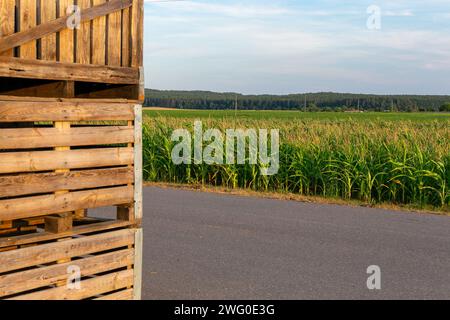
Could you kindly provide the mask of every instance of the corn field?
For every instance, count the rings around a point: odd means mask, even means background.
[[[245,118],[246,119],[214,118],[202,119],[205,128],[220,128],[224,133],[227,128],[260,128],[280,130],[280,168],[278,174],[271,176],[260,175],[259,165],[206,165],[174,165],[171,159],[171,152],[175,143],[171,141],[171,134],[174,129],[183,128],[193,131],[193,119],[167,116],[154,116],[145,118],[143,135],[144,143],[144,177],[147,181],[219,186],[230,188],[246,188],[257,191],[267,191],[296,193],[302,195],[357,200],[370,204],[385,203],[437,208],[448,212],[450,198],[450,121],[434,121],[418,122],[405,120],[385,121],[381,119],[359,120],[276,119],[272,120]]]

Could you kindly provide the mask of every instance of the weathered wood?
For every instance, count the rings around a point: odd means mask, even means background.
[[[137,87],[137,91],[138,91],[136,95],[137,96],[139,101],[140,101],[140,104],[143,104],[145,100],[145,74],[144,69],[143,67],[139,67],[139,84]]]
[[[67,282],[68,276],[67,270],[71,265],[75,264],[80,268],[81,276],[84,277],[120,268],[133,263],[134,257],[134,249],[124,249],[122,250],[85,258],[76,261],[76,263],[72,262],[48,266],[16,273],[0,276],[0,297],[14,294],[42,287],[55,284],[62,280]]]
[[[83,127],[73,128],[63,131],[56,128],[42,128],[2,129],[0,137],[0,149],[20,149],[43,148],[66,146],[82,146],[112,144],[120,144],[134,142],[134,129],[123,126],[107,126],[103,127]]]
[[[126,204],[133,202],[133,189],[127,186],[103,189],[99,189],[58,194],[31,197],[16,199],[0,200],[0,220],[11,220],[32,217],[55,214],[73,211],[80,209],[86,209]]]
[[[76,257],[117,248],[125,247],[134,243],[134,238],[135,230],[131,229],[126,229],[115,231],[73,239],[65,241],[39,245],[40,246],[29,247],[13,251],[6,252],[0,255],[0,273],[11,271],[42,264],[52,262],[63,259]]]
[[[128,289],[110,294],[104,295],[98,298],[94,299],[95,300],[104,300],[109,301],[122,300],[132,300],[133,296],[133,289]]]
[[[57,55],[56,57],[57,52],[56,47],[57,42],[56,41],[56,33],[50,34],[41,38],[41,59],[49,61],[56,61]],[[40,2],[41,16],[41,25],[51,21],[55,20],[57,15],[56,8],[56,1],[49,0],[45,0]]]
[[[96,99],[98,98],[91,99],[81,98],[47,97],[20,97],[16,96],[0,95],[0,102],[11,101],[20,102],[24,103],[25,102],[63,102],[77,104],[93,103],[100,104],[128,104],[133,105],[139,102],[136,100],[132,100],[121,98],[108,98]],[[132,105],[132,110],[134,107]]]
[[[20,32],[29,32],[30,29],[34,29],[36,26],[36,0],[21,0],[19,8],[20,12],[19,14],[20,22]],[[20,57],[27,59],[37,59],[36,40],[31,38],[30,41],[19,43],[14,42],[9,46],[2,48],[2,44],[5,40],[9,38],[14,37],[20,33],[16,33],[9,36],[0,39],[0,52],[13,48],[20,45]]]
[[[143,33],[143,0],[133,0],[132,7],[132,24],[131,28],[132,42],[131,67],[138,67],[142,66],[143,58],[143,41],[142,37]]]
[[[137,229],[135,233],[135,237],[134,246],[135,250],[134,259],[134,268],[133,291],[133,300],[141,300],[142,282],[142,265],[143,243],[143,229]]]
[[[134,106],[130,104],[120,103],[110,103],[106,104],[92,103],[62,102],[32,102],[10,101],[0,101],[0,122],[14,122],[47,121],[92,121],[101,120],[105,121],[124,120],[134,120]]]
[[[104,65],[106,61],[106,16],[98,16],[93,21],[93,28],[92,32],[93,40],[92,63],[99,65]],[[105,0],[93,0],[94,6],[109,4]]]
[[[45,231],[51,233],[61,233],[70,231],[72,229],[73,221],[73,217],[72,213],[68,212],[70,213],[65,213],[61,215],[55,216],[49,216],[45,217]]]
[[[0,37],[8,36],[14,33],[15,26],[15,22],[13,18],[15,14],[15,0],[0,0]],[[3,52],[0,52],[0,56],[7,56],[11,57],[14,55],[14,51],[12,48]]]
[[[59,17],[63,18],[59,20],[53,20],[57,22],[60,21],[61,24],[57,25],[58,27],[55,26],[51,22],[47,24],[54,28],[45,29],[45,25],[41,25],[41,30],[45,30],[49,33],[53,33],[59,31],[59,45],[59,62],[68,62],[72,63],[75,62],[74,55],[74,30],[67,28],[67,17],[73,14],[69,11],[70,7],[74,5],[74,0],[59,0]],[[41,35],[35,30],[39,31],[38,27],[34,30],[36,34],[33,35],[34,38],[38,37]],[[26,39],[26,34],[21,36]],[[18,38],[21,34],[16,34]],[[1,49],[1,40],[0,42],[0,51]],[[34,34],[30,32],[29,34]]]
[[[122,50],[122,61],[121,65],[124,67],[130,67],[131,65],[131,21],[130,8],[125,8],[127,9],[122,10],[122,46],[121,44]]]
[[[121,66],[121,23],[122,25],[121,16],[121,11],[117,11],[108,15],[108,40],[107,38],[108,47],[107,64],[113,66]]]
[[[93,65],[88,65],[69,63],[56,63],[47,61],[22,59],[9,57],[0,57],[0,76],[6,77],[27,78],[55,80],[63,80],[82,81],[100,83],[125,84],[139,84],[139,79],[138,69],[134,68]]]
[[[134,214],[134,206],[129,204],[129,205],[118,206],[116,214],[117,220],[121,220],[125,221],[134,222],[135,217]]]
[[[54,173],[56,172],[47,173],[27,174],[0,176],[0,197],[8,197],[37,194],[50,193],[59,190],[78,190],[103,187],[123,185],[134,182],[134,174],[132,169],[128,168],[112,168],[110,169],[88,170]]]
[[[82,23],[76,33],[76,62],[83,64],[91,64],[91,27],[92,21],[86,21]],[[78,0],[77,4],[81,10],[87,9],[91,7],[91,0]]]
[[[135,105],[135,120],[134,127],[135,131],[134,146],[134,170],[135,174],[134,189],[135,218],[135,220],[138,226],[141,222],[142,218],[142,195],[143,181],[142,183],[143,175],[143,164],[142,141],[142,105]]]
[[[60,10],[59,14],[60,18],[36,26],[36,0],[21,0],[20,10],[21,16],[21,32],[15,33],[0,39],[0,52],[8,50],[17,46],[26,47],[26,50],[32,49],[33,43],[35,48],[35,40],[56,32],[61,31],[60,36],[63,41],[60,49],[67,52],[68,56],[60,56],[60,61],[69,61],[73,62],[73,55],[71,61],[70,51],[73,54],[73,31],[67,28],[68,24],[68,20],[72,16],[66,14],[67,7],[74,4],[73,0],[60,0]],[[106,15],[113,12],[119,11],[131,5],[131,0],[112,0],[104,4],[87,9],[81,11],[81,22],[89,21]],[[29,58],[32,55],[26,54]],[[72,37],[71,42],[70,33]]]
[[[86,280],[81,281],[79,290],[67,290],[65,286],[32,293],[12,298],[11,300],[34,300],[38,299],[43,300],[78,300],[88,298],[93,296],[127,287],[131,283],[133,282],[133,270],[125,270],[101,276]]]
[[[98,232],[126,227],[130,225],[130,222],[126,221],[119,221],[108,221],[96,223],[88,225],[79,226],[75,227],[70,231],[59,234],[57,234],[46,232],[41,232],[37,234],[31,234],[12,237],[6,237],[0,238],[0,248],[11,247],[16,246],[20,246],[47,241],[54,240],[63,237],[69,237],[75,235],[81,235],[96,232]]]
[[[87,149],[60,151],[44,151],[22,152],[0,153],[0,173],[10,173],[29,172],[46,171],[58,169],[75,169],[126,165],[133,163],[134,153],[132,148],[105,148],[101,149]]]

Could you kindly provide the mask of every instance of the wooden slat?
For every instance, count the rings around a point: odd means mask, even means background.
[[[86,21],[81,24],[80,29],[77,30],[76,35],[76,62],[83,64],[90,64],[91,62],[91,21]],[[77,4],[80,8],[82,10],[90,8],[91,0],[78,0]]]
[[[97,18],[93,20],[93,24],[92,35],[93,41],[92,62],[94,64],[101,65],[105,65],[106,51],[106,16],[97,17]],[[106,0],[93,0],[94,6],[99,5],[106,3]]]
[[[131,22],[130,18],[131,18],[130,12],[131,12],[130,8],[125,8],[127,9],[122,10],[122,46],[121,44],[122,50],[122,64],[120,64],[124,67],[130,67],[131,65],[131,50],[130,52],[131,46]]]
[[[109,66],[101,66],[66,63],[56,63],[47,61],[35,60],[30,60],[8,57],[0,57],[0,76],[6,77],[27,78],[54,80],[60,80],[92,82],[99,83],[122,84],[139,84],[139,70],[134,68],[117,67]]]
[[[98,189],[86,191],[80,191],[61,194],[56,194],[23,198],[16,199],[0,200],[0,220],[11,220],[62,213],[78,210],[126,204],[133,202],[133,188],[127,186],[123,187],[118,187],[103,189]]]
[[[76,169],[127,165],[133,163],[134,153],[132,148],[103,148],[101,149],[89,149],[58,151],[44,151],[0,153],[0,173],[14,173],[27,172],[48,171],[58,169]]]
[[[125,229],[123,230],[115,231],[73,239],[65,241],[39,245],[6,252],[0,255],[0,273],[11,271],[64,259],[76,257],[117,248],[125,247],[134,243],[134,238],[135,230],[131,229]]]
[[[65,28],[59,32],[59,61],[64,62],[75,62],[74,55],[74,30],[69,29]],[[74,4],[74,0],[59,0],[59,17],[63,17],[67,16],[67,9]]]
[[[128,287],[133,280],[133,270],[127,270],[101,276],[86,280],[81,281],[79,290],[68,290],[65,286],[32,293],[12,298],[11,300],[77,300],[89,298],[104,293]]]
[[[60,13],[63,15],[57,19],[38,26],[31,29],[28,28],[22,31],[0,39],[0,52],[2,52],[23,44],[34,41],[47,35],[53,33],[63,30],[62,32],[68,31],[73,33],[73,30],[67,29],[67,21],[71,17],[64,14],[70,0],[60,0]],[[92,20],[98,17],[101,17],[113,12],[119,11],[130,6],[131,4],[131,0],[113,0],[101,6],[86,9],[81,12],[81,22]],[[31,5],[35,4],[37,0],[21,0],[24,1],[29,1]],[[34,13],[33,15],[34,19],[36,16]]]
[[[133,0],[132,9],[132,24],[131,28],[132,42],[132,46],[131,67],[138,67],[142,66],[143,60],[143,0]]]
[[[108,47],[107,64],[113,66],[121,66],[121,12],[117,11],[108,15]]]
[[[131,100],[120,98],[105,98],[101,99],[97,98],[73,98],[39,97],[26,97],[16,96],[0,95],[0,102],[12,101],[19,102],[61,102],[81,104],[86,104],[84,103],[93,104],[116,104],[114,105],[121,104],[135,104],[139,102],[136,100]]]
[[[59,190],[78,190],[103,187],[125,185],[133,182],[134,178],[132,169],[128,168],[113,168],[111,169],[88,170],[65,172],[67,173],[50,173],[28,174],[0,176],[0,197],[10,197],[26,195],[50,193]]]
[[[135,120],[134,127],[135,133],[134,154],[134,172],[135,176],[134,185],[134,211],[136,224],[139,225],[142,219],[142,205],[143,171],[142,130],[142,105],[135,105]]]
[[[135,241],[134,245],[135,251],[133,267],[134,265],[134,272],[133,293],[133,300],[141,300],[142,290],[142,275],[143,243],[143,229],[137,229],[135,235]]]
[[[41,38],[41,59],[49,61],[56,61],[56,33],[54,33]],[[41,24],[43,24],[56,19],[56,1],[52,0],[45,0],[41,2],[40,6],[41,10]]]
[[[132,300],[133,296],[133,289],[127,289],[121,291],[110,294],[105,295],[95,299],[93,300],[104,300],[108,301],[123,300]]]
[[[3,37],[8,36],[14,33],[15,25],[15,18],[14,20],[15,12],[15,0],[0,0],[0,38]],[[14,49],[10,49],[3,52],[0,52],[0,56],[8,56],[12,57],[14,53]]]
[[[20,31],[25,31],[36,27],[36,0],[21,0],[19,8],[20,8],[20,15],[19,13],[20,21]],[[20,46],[20,57],[27,59],[37,59],[36,42],[37,41],[33,40],[25,43]],[[19,44],[17,44],[5,49],[7,50],[14,47]],[[2,41],[8,38],[8,37],[1,39]],[[14,35],[8,36],[13,37]]]
[[[68,267],[75,265],[80,267],[81,277],[88,276],[121,268],[133,263],[134,253],[134,249],[125,249],[113,252],[86,258],[66,263],[48,266],[16,273],[0,276],[0,297],[14,294],[42,287],[56,284],[63,281],[67,281],[69,275],[67,272]]]
[[[88,127],[70,128],[64,131],[53,128],[41,128],[5,129],[1,129],[0,142],[0,149],[21,149],[44,148],[66,146],[84,146],[110,144],[120,144],[134,142],[134,128],[122,126],[107,126],[105,127]]]
[[[47,232],[39,232],[41,233],[23,235],[11,237],[4,237],[0,238],[0,248],[5,248],[17,246],[21,246],[31,244],[35,244],[39,242],[53,240],[61,238],[92,233],[121,228],[129,226],[131,223],[128,221],[121,221],[116,220],[112,221],[108,221],[73,227],[72,231],[69,231],[58,234]]]
[[[43,103],[39,102],[0,101],[0,122],[22,122],[45,121],[92,121],[101,120],[105,121],[126,120],[134,120],[134,106],[130,104],[120,103],[115,104],[111,103],[105,104],[92,103],[52,102]]]

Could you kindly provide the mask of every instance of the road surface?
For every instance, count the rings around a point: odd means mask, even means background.
[[[392,299],[450,299],[450,217],[397,212],[367,208],[305,203],[151,187],[144,190],[144,246],[143,299]],[[367,285],[367,268],[372,265],[379,266],[381,271],[381,290],[368,290]]]

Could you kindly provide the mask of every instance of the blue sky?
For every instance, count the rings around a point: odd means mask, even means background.
[[[450,94],[450,0],[372,0],[323,0],[315,1],[271,0],[250,0],[244,1],[228,0],[157,2],[145,0],[145,62],[147,87],[161,89],[231,91],[256,94],[267,93],[280,94],[325,91],[388,94]],[[370,15],[366,12],[370,5],[377,5],[381,10],[381,30],[371,30],[366,25]]]

